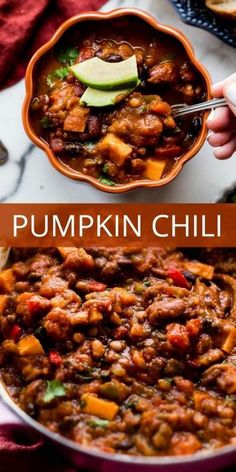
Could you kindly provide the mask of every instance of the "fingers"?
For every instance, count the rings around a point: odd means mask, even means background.
[[[207,121],[207,126],[211,132],[208,137],[209,144],[214,147],[214,154],[217,159],[227,159],[231,157],[236,150],[236,73],[226,79],[217,83],[212,86],[211,90],[213,97],[225,97],[229,107],[223,107],[212,111]]]
[[[214,148],[214,154],[217,159],[224,160],[229,158],[233,155],[236,150],[236,136],[234,136],[228,143],[222,146]]]
[[[235,117],[230,109],[226,107],[222,107],[212,111],[208,118],[207,123],[207,127],[211,130],[215,132],[220,132],[224,130],[233,130],[236,126],[236,121]]]
[[[208,141],[211,146],[216,147],[223,146],[229,142],[230,142],[233,137],[233,132],[231,131],[224,131],[218,133],[210,132],[209,136],[208,137]]]
[[[211,87],[211,90],[212,96],[218,98],[223,96],[224,94],[224,87],[228,84],[226,83],[231,83],[231,81],[236,81],[236,73],[234,73],[226,79],[223,80],[218,82]]]
[[[227,82],[226,83],[225,87],[224,85],[224,90],[223,92],[228,102],[228,104],[230,108],[234,115],[235,117],[236,115],[236,76],[235,79]]]

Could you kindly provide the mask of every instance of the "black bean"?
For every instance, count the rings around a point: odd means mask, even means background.
[[[190,129],[190,132],[193,136],[194,137],[198,134],[201,128],[202,124],[202,120],[201,118],[196,116],[196,117],[193,118]]]
[[[79,417],[77,416],[73,416],[69,417],[70,416],[66,417],[60,422],[59,426],[61,430],[65,432],[68,431],[69,431],[75,427],[79,421]]]
[[[184,271],[183,274],[188,281],[192,283],[195,283],[196,279],[196,276],[192,273],[188,271]]]
[[[0,165],[2,165],[6,163],[8,159],[9,156],[8,151],[1,141],[0,142]]]
[[[132,446],[133,448],[133,442],[129,439],[124,439],[124,440],[117,444],[117,448],[124,450],[127,450],[131,448]]]
[[[80,154],[82,150],[82,145],[80,143],[74,142],[65,142],[64,145],[64,151],[73,156],[76,155]]]

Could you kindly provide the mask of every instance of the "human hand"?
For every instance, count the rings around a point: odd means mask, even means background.
[[[227,159],[231,157],[236,150],[236,73],[226,79],[213,85],[211,90],[213,97],[219,98],[220,97],[225,97],[228,102],[228,107],[223,107],[212,111],[207,121],[207,126],[210,131],[208,137],[209,144],[214,147],[214,154],[217,159]]]

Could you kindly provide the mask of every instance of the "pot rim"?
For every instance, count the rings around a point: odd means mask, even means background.
[[[26,132],[30,139],[40,148],[45,152],[49,160],[55,169],[65,176],[77,181],[89,183],[94,187],[105,192],[115,194],[124,193],[139,188],[155,188],[165,186],[177,177],[181,171],[185,163],[194,157],[204,144],[207,134],[206,122],[208,113],[204,112],[201,131],[198,138],[190,150],[182,157],[177,162],[168,175],[159,181],[139,180],[124,184],[111,187],[101,183],[99,180],[72,169],[68,166],[60,162],[46,141],[39,137],[34,131],[30,121],[30,104],[33,97],[34,82],[33,77],[34,70],[37,63],[45,53],[49,51],[60,39],[67,30],[75,25],[85,21],[94,20],[92,21],[109,20],[132,16],[140,18],[156,30],[175,37],[183,46],[191,62],[196,68],[204,81],[206,88],[207,98],[210,98],[211,79],[207,70],[197,58],[191,43],[181,31],[174,27],[159,23],[153,16],[141,9],[130,8],[114,9],[109,12],[90,12],[77,15],[65,21],[57,30],[49,41],[36,51],[28,65],[25,77],[26,96],[23,104],[22,115],[23,124]]]
[[[156,466],[197,464],[201,465],[201,463],[207,460],[214,460],[231,454],[234,452],[236,457],[236,450],[235,445],[228,445],[216,450],[197,452],[194,454],[182,456],[165,456],[153,457],[131,456],[123,454],[110,454],[105,452],[101,452],[92,448],[84,447],[73,441],[64,437],[58,433],[54,433],[37,421],[33,419],[23,410],[16,404],[9,394],[0,374],[0,397],[4,404],[24,422],[49,440],[69,449],[82,455],[99,459],[104,461],[129,464],[135,464],[145,466]]]

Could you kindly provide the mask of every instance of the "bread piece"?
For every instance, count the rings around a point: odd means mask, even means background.
[[[206,0],[206,6],[210,9],[215,13],[224,16],[225,18],[232,19],[236,20],[236,0]]]

